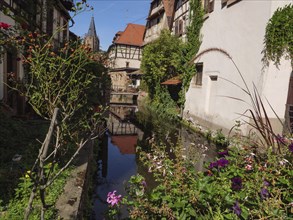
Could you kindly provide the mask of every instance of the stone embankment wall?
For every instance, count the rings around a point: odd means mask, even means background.
[[[60,196],[56,204],[56,207],[58,211],[58,217],[65,220],[74,219],[82,219],[83,210],[87,204],[86,200],[87,200],[89,184],[90,184],[91,173],[91,169],[93,161],[93,145],[94,145],[93,141],[88,144],[82,149],[74,162],[75,167],[67,181],[67,182],[64,188],[64,192]]]

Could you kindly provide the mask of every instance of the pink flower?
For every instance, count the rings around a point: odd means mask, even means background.
[[[121,197],[123,196],[119,195],[114,195],[116,194],[116,190],[112,191],[114,192],[109,192],[107,196],[107,203],[111,205],[111,206],[118,205],[118,204],[121,200]]]
[[[10,28],[12,26],[8,24],[3,22],[0,22],[0,29],[5,29],[5,30]]]
[[[253,169],[252,165],[248,164],[245,166],[245,168],[248,172],[249,171]]]

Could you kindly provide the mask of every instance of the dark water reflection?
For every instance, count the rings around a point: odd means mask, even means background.
[[[116,195],[117,194],[125,195],[125,184],[127,183],[131,176],[136,174],[137,170],[135,151],[137,136],[121,136],[117,137],[108,135],[107,138],[107,144],[104,144],[102,151],[103,158],[98,161],[98,170],[97,185],[95,189],[93,209],[94,213],[94,219],[104,219],[104,214],[107,209],[108,205],[106,201],[108,192],[117,191]],[[128,215],[124,210],[124,216]],[[126,143],[129,143],[128,148]]]
[[[149,123],[140,128],[144,130],[143,132],[128,121],[123,118],[123,123],[119,119],[121,116],[117,113],[111,117],[108,123],[108,127],[112,135],[108,134],[105,138],[101,153],[98,160],[98,169],[96,186],[95,191],[93,196],[94,200],[93,215],[93,219],[104,219],[104,215],[107,210],[108,206],[106,201],[108,192],[117,191],[117,194],[126,195],[125,187],[130,177],[138,172],[146,177],[146,179],[152,182],[152,178],[144,167],[140,166],[136,159],[135,150],[137,145],[148,151],[150,147],[149,141],[152,139],[159,142],[170,144],[179,142],[183,147],[182,154],[187,158],[193,161],[196,170],[204,170],[203,163],[212,161],[216,156],[216,148],[209,143],[202,135],[193,132],[186,128],[181,128],[180,124],[175,124],[169,123],[165,125]],[[127,216],[127,211],[122,209],[122,218]]]

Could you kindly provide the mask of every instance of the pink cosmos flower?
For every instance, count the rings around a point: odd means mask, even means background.
[[[10,28],[12,26],[8,24],[3,22],[0,22],[0,29],[5,29],[6,30]]]
[[[118,205],[118,204],[121,200],[121,197],[123,196],[119,195],[114,195],[116,194],[116,190],[112,191],[114,192],[109,192],[107,196],[107,203],[111,205],[111,206]]]

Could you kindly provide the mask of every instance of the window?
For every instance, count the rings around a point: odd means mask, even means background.
[[[203,63],[197,63],[195,66],[196,72],[195,81],[195,85],[201,86],[202,84],[203,67]]]
[[[179,20],[179,29],[178,27],[179,31],[179,36],[182,36],[183,32],[183,21],[181,20]]]
[[[227,4],[226,2],[227,6],[229,6],[241,0],[226,0]]]
[[[207,14],[211,13],[214,9],[214,1],[216,0],[204,0],[204,10],[205,14]]]
[[[158,17],[156,21],[156,24],[159,24],[160,22],[160,17]]]
[[[228,7],[234,4],[235,3],[239,2],[240,1],[242,0],[221,0],[222,8],[226,6]]]
[[[175,35],[180,36],[183,34],[183,21],[181,20],[176,20],[175,23]]]
[[[130,63],[126,61],[126,68],[129,68],[129,65]]]

